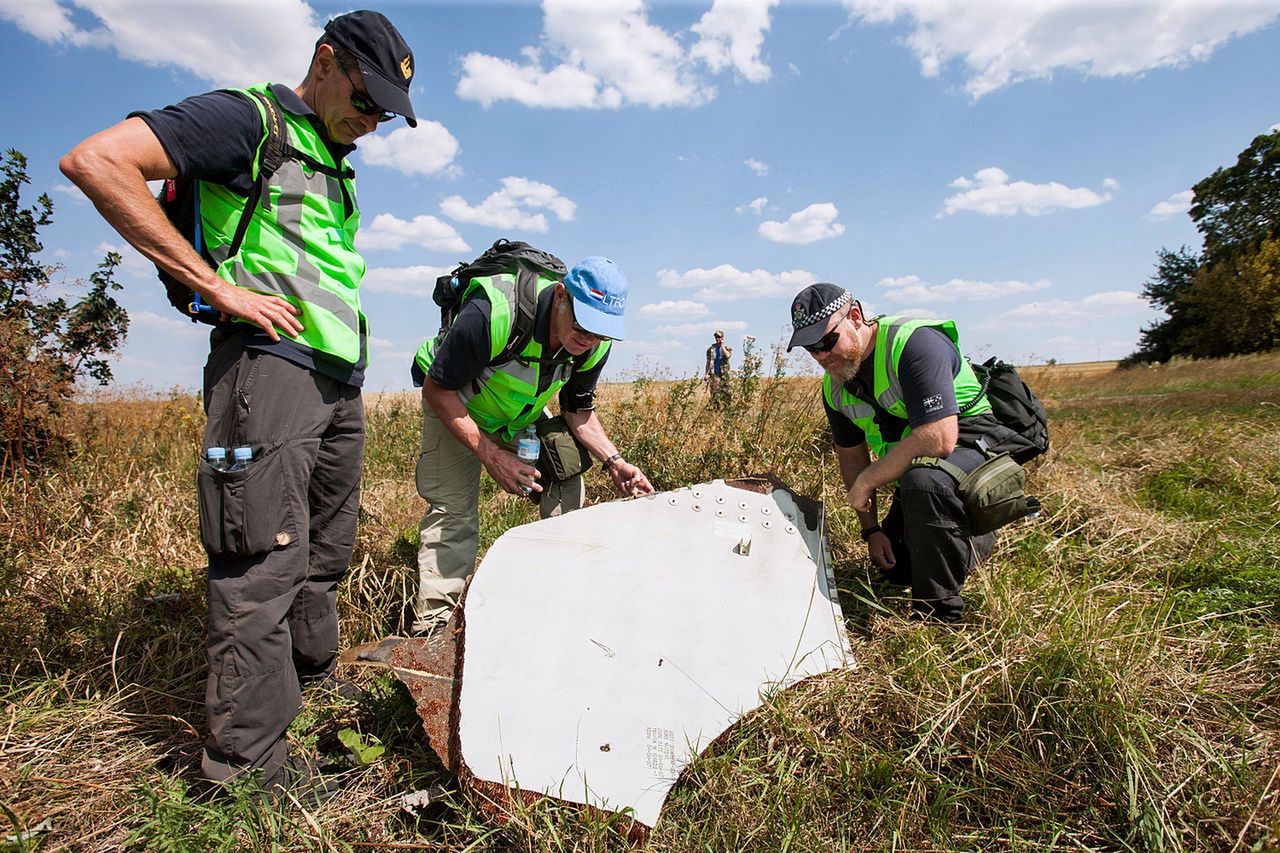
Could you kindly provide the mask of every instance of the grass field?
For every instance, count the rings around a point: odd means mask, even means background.
[[[966,625],[953,631],[910,622],[890,589],[874,585],[840,486],[814,379],[770,376],[756,366],[734,382],[729,406],[713,411],[696,381],[639,381],[606,389],[600,411],[613,438],[661,489],[769,470],[827,505],[841,597],[857,667],[785,690],[740,725],[722,747],[699,758],[671,797],[648,846],[655,851],[989,850],[1254,851],[1280,848],[1280,353],[1117,372],[1112,364],[1062,365],[1025,371],[1050,411],[1054,448],[1033,467],[1029,487],[1046,505],[1038,521],[1003,531],[993,559],[968,582]],[[193,482],[203,420],[196,399],[173,397],[96,400],[75,412],[73,456],[40,483],[0,482],[0,800],[7,850],[297,850],[626,849],[611,824],[547,802],[496,819],[457,792],[424,816],[400,811],[401,793],[449,781],[427,748],[406,693],[388,678],[356,673],[368,690],[357,703],[313,695],[290,733],[301,749],[346,756],[337,734],[347,728],[386,752],[348,772],[349,787],[319,810],[264,806],[245,796],[209,803],[192,796],[203,735],[203,553],[198,540]],[[413,583],[420,501],[411,482],[421,414],[413,396],[385,395],[369,407],[365,486],[356,554],[340,603],[345,645],[392,633]],[[482,545],[534,515],[528,504],[498,493],[486,479],[482,499]],[[589,475],[589,498],[608,499],[599,470]]]

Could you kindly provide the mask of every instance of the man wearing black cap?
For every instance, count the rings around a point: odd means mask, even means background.
[[[944,458],[967,473],[986,459],[979,446],[994,448],[1015,437],[992,416],[991,408],[972,369],[961,353],[954,322],[889,316],[866,318],[860,305],[844,288],[820,282],[801,291],[790,306],[793,334],[787,348],[804,347],[824,369],[823,397],[848,498],[858,515],[871,560],[891,583],[912,586],[913,613],[945,622],[959,621],[963,609],[960,589],[974,564],[990,555],[995,534],[973,537],[955,479],[936,468],[912,466],[917,457]],[[876,506],[876,489],[896,483],[893,504],[881,522]]]
[[[290,754],[285,733],[301,706],[304,684],[332,684],[338,644],[336,589],[347,570],[354,545],[364,438],[362,386],[368,331],[358,295],[366,264],[353,246],[359,219],[353,172],[347,161],[355,140],[397,115],[417,126],[409,94],[414,56],[391,23],[378,12],[357,11],[335,18],[323,29],[304,80],[296,87],[270,83],[200,95],[164,109],[137,113],[78,144],[61,162],[62,171],[84,191],[115,230],[166,273],[179,295],[189,288],[193,316],[203,300],[213,331],[203,390],[207,421],[203,446],[213,450],[199,467],[200,533],[208,556],[208,736],[202,764],[206,777],[219,782],[255,773],[269,792],[318,793],[319,778],[308,763]],[[164,192],[192,197],[195,241],[184,238],[148,191],[146,180],[175,179]],[[225,448],[235,448],[236,469],[219,464]]]

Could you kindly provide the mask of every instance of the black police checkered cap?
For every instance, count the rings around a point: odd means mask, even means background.
[[[851,294],[845,289],[833,284],[820,282],[807,287],[796,296],[791,305],[791,316],[793,333],[787,347],[788,351],[797,346],[807,346],[820,340],[825,332],[827,319],[852,302]]]

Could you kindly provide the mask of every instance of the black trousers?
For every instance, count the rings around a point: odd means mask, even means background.
[[[890,508],[880,525],[893,546],[896,566],[884,575],[890,582],[911,586],[913,608],[920,614],[948,622],[960,620],[964,604],[960,591],[972,568],[990,556],[995,542],[995,533],[972,537],[956,480],[938,468],[910,468],[901,478]],[[986,459],[979,451],[958,446],[947,460],[969,473]]]
[[[264,780],[272,779],[288,756],[285,732],[301,708],[301,682],[322,678],[334,669],[338,647],[337,588],[348,569],[355,541],[364,440],[364,413],[360,390],[271,354],[244,348],[235,336],[216,344],[205,369],[206,446],[251,446],[254,461],[241,471],[219,472],[202,460],[198,478],[202,540],[209,555],[206,707],[209,727],[202,766],[208,779],[225,780],[259,769]]]

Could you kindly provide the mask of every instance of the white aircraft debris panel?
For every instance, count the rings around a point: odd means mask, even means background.
[[[638,822],[653,827],[668,791],[690,759],[773,690],[850,663],[848,643],[832,577],[820,504],[802,499],[808,518],[790,492],[778,487],[764,495],[716,481],[640,499],[607,503],[510,530],[491,546],[465,597],[465,659],[459,705],[459,739],[464,763],[478,779],[615,811],[631,807]]]

